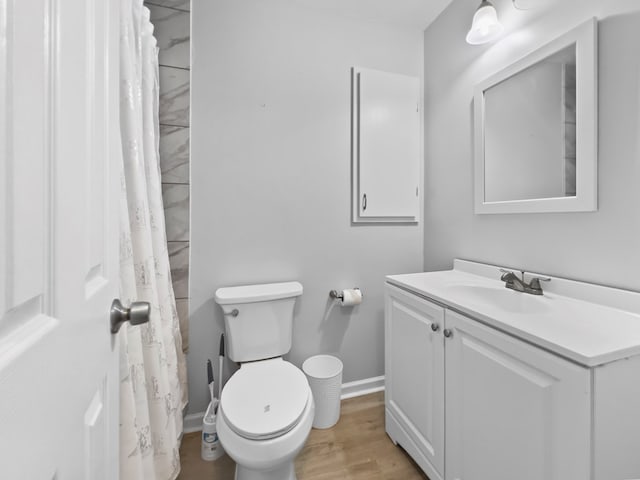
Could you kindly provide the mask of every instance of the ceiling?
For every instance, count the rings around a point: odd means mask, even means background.
[[[424,29],[444,10],[451,0],[295,0],[300,4],[315,9],[342,16],[372,21],[404,25]]]

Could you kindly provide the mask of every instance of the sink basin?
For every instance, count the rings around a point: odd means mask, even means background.
[[[447,290],[453,294],[463,297],[466,301],[484,305],[495,308],[514,313],[525,314],[539,314],[550,310],[549,300],[542,296],[537,296],[515,291],[505,288],[496,288],[478,285],[471,285],[461,284],[448,286]]]

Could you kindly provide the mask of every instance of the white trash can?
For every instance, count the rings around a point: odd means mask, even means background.
[[[302,366],[302,370],[306,375],[312,391],[315,403],[315,414],[313,422],[313,427],[319,429],[325,429],[334,426],[338,421],[340,414],[340,402],[343,365],[340,359],[329,355],[317,355],[307,359]]]

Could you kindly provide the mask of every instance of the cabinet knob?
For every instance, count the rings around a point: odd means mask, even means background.
[[[431,324],[431,329],[433,332],[437,332],[440,328],[440,326],[438,324],[434,323]]]
[[[450,338],[452,335],[452,330],[448,329],[444,329],[443,333],[446,338]]]

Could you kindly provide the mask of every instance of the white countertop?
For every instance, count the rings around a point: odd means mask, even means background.
[[[640,354],[640,293],[552,277],[550,282],[541,282],[545,295],[537,296],[506,289],[500,278],[499,267],[460,260],[455,260],[453,270],[387,276],[387,282],[433,300],[484,323],[586,366],[592,367]]]

